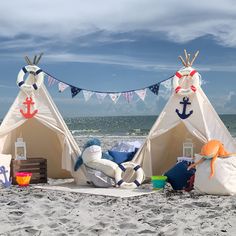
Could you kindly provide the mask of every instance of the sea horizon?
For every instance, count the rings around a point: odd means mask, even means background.
[[[74,136],[105,136],[103,135],[110,136],[146,136],[156,121],[158,117],[155,115],[143,116],[100,116],[93,117],[95,116],[87,117],[68,117],[64,119],[69,129]],[[236,114],[223,114],[219,116],[233,137],[236,137]]]

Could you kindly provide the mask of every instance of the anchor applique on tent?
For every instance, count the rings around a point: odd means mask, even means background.
[[[25,104],[27,108],[26,114],[21,108],[20,110],[21,114],[27,119],[29,119],[35,116],[35,115],[38,111],[37,109],[32,112],[34,113],[31,113],[31,105],[34,105],[35,104],[32,99],[31,97],[27,97],[25,101],[24,103],[23,101],[24,106]]]
[[[11,178],[8,180],[6,174],[8,171],[9,170],[6,170],[4,166],[0,166],[0,174],[3,174],[5,181],[5,182],[1,180],[0,181],[1,183],[2,181],[3,186],[6,188],[11,186],[11,181],[12,183]]]
[[[191,110],[187,115],[186,112],[187,105],[191,105],[191,102],[189,102],[189,98],[187,97],[183,97],[183,101],[180,102],[180,104],[183,104],[183,109],[181,114],[177,108],[176,111],[176,112],[181,119],[186,119],[193,114],[193,110]]]

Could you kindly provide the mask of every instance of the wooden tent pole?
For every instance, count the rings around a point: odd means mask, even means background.
[[[177,57],[179,58],[184,66],[187,67],[185,62],[183,58],[182,57],[182,56]]]
[[[35,63],[37,66],[39,62],[43,54],[44,53],[40,53],[40,54]]]
[[[33,64],[36,65],[37,55],[35,55],[33,59]]]
[[[28,65],[32,65],[32,63],[28,57],[28,56],[23,57],[25,58],[26,62]]]
[[[190,64],[190,66],[192,66],[199,53],[199,49],[195,54]]]
[[[188,55],[187,66],[190,66],[190,54],[186,54]]]
[[[185,58],[186,58],[185,64],[187,65],[188,57],[188,55],[186,49],[184,49]]]

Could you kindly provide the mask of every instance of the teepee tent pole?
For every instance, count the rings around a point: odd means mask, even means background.
[[[39,57],[36,59],[35,64],[36,65],[38,65],[39,62],[43,54],[44,53],[40,53]]]
[[[190,66],[192,66],[199,53],[199,49],[195,54],[190,64]]]
[[[26,62],[28,65],[32,65],[32,63],[28,57],[28,56],[23,57],[25,58]]]
[[[184,66],[187,67],[187,66],[183,58],[182,57],[182,56],[177,57],[179,58]]]
[[[33,59],[33,64],[36,65],[37,55],[35,55]]]

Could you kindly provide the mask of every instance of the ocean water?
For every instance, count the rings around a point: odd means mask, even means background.
[[[74,136],[88,136],[92,137],[105,136],[146,136],[157,118],[157,116],[117,116],[113,117],[89,117],[69,118],[65,118],[66,123]],[[236,115],[220,115],[220,117],[228,129],[232,136],[236,138]]]

